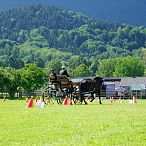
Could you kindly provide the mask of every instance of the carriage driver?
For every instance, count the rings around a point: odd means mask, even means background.
[[[67,77],[71,77],[70,76],[65,68],[65,66],[63,64],[60,72],[60,75],[65,75]],[[71,91],[75,90],[74,89],[73,86],[72,81],[71,81],[67,78],[68,82],[70,86]]]
[[[53,85],[55,83],[59,85],[59,88],[62,92],[61,86],[61,82],[57,80],[57,75],[52,67],[50,71],[51,71],[51,72],[49,76],[50,80],[50,81]]]
[[[57,79],[57,75],[52,67],[50,70],[51,72],[49,76],[50,77],[50,81],[58,80]]]
[[[60,72],[60,75],[67,75],[65,76],[70,77],[66,69],[65,70],[65,66],[63,65]]]

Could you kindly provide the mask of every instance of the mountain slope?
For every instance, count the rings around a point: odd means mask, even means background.
[[[0,25],[1,27],[5,27],[8,29],[16,28],[21,29],[30,29],[28,30],[42,26],[45,26],[51,29],[53,28],[58,29],[71,29],[76,28],[84,24],[88,23],[88,17],[81,15],[75,16],[76,14],[71,11],[66,11],[62,9],[55,7],[47,5],[43,6],[41,5],[32,6],[34,5],[26,7],[25,7],[22,9],[15,9],[9,10],[5,12],[1,12],[0,15]]]
[[[53,60],[57,60],[61,62],[67,62],[75,55],[82,58],[80,62],[85,62],[88,64],[95,62],[95,60],[111,58],[117,57],[132,56],[134,55],[139,56],[139,53],[142,47],[145,47],[146,41],[146,29],[143,27],[135,27],[130,25],[113,23],[111,22],[105,22],[97,21],[86,16],[56,7],[48,5],[34,5],[19,9],[14,9],[3,12],[0,13],[0,61],[3,66],[13,66],[15,61],[15,67],[18,67],[17,63],[21,63],[20,67],[24,63],[28,63],[37,62],[41,66],[45,66],[49,61]]]
[[[127,23],[135,25],[142,25],[146,26],[146,16],[145,18],[146,10],[145,8],[146,2],[145,0],[111,0],[113,1],[105,0],[78,0],[80,1],[72,0],[14,0],[8,1],[10,0],[6,0],[1,2],[0,9],[3,9],[1,10],[17,7],[21,7],[27,5],[37,4],[40,3],[44,4],[46,3],[55,5],[60,7],[69,9],[77,12],[81,12],[93,18],[99,19],[102,20],[111,20],[117,22]]]

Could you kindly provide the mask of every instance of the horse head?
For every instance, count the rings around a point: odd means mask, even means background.
[[[94,77],[94,79],[93,79],[95,82],[97,86],[101,87],[103,84],[103,78],[99,77]]]

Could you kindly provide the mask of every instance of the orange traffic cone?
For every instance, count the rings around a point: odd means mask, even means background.
[[[29,100],[26,96],[26,103],[30,102],[29,101]]]
[[[37,96],[35,100],[36,102],[37,104],[38,98]]]
[[[71,98],[70,101],[70,105],[73,105],[72,100]]]
[[[68,98],[66,96],[63,102],[64,105],[68,105]]]
[[[33,96],[32,96],[26,107],[27,108],[32,108],[33,106]]]
[[[113,103],[113,99],[114,101],[113,97],[110,97],[110,103]]]

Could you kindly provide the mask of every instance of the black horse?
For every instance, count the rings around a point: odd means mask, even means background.
[[[96,77],[92,79],[85,79],[82,81],[81,81],[80,85],[79,89],[80,87],[80,95],[81,103],[82,105],[83,100],[86,105],[87,103],[85,100],[84,94],[85,95],[87,93],[89,94],[90,92],[92,99],[89,101],[91,102],[95,99],[94,94],[98,94],[99,99],[99,103],[102,104],[101,99],[101,89],[103,85],[103,79],[100,77]]]

